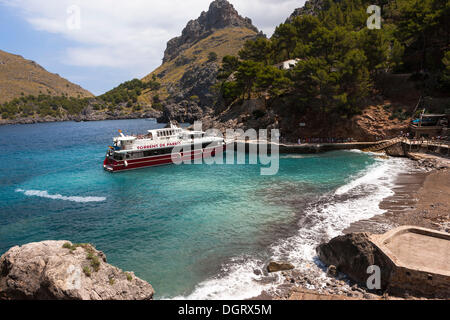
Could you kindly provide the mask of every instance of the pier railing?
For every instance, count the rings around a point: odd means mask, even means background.
[[[433,152],[444,155],[450,155],[450,142],[442,140],[411,140],[405,137],[396,137],[396,138],[374,142],[355,142],[333,143],[304,143],[300,144],[288,143],[277,143],[280,153],[314,153],[338,150],[343,150],[358,149],[367,152],[380,152],[395,146],[396,145],[401,145],[405,152],[412,152],[416,151]],[[246,148],[250,145],[257,145],[263,142],[246,139],[238,140],[235,141],[236,144],[242,144],[246,146]],[[267,142],[270,144],[274,144],[274,142]]]

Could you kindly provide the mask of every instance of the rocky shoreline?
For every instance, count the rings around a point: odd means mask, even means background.
[[[398,187],[394,189],[395,195],[384,200],[379,206],[387,212],[368,220],[358,221],[342,232],[350,238],[363,238],[370,234],[380,234],[397,227],[409,225],[428,228],[443,232],[450,233],[450,159],[427,154],[412,154],[407,157],[416,161],[414,165],[417,170],[412,173],[399,176],[397,180]],[[370,300],[425,299],[427,298],[407,294],[392,296],[382,290],[376,291],[370,290],[352,280],[345,274],[337,270],[335,266],[327,266],[321,261],[317,261],[308,266],[307,270],[287,270],[282,272],[285,282],[274,291],[265,292],[253,299],[282,300],[350,300],[354,299],[361,300]],[[412,202],[398,202],[398,196],[402,200],[408,199]],[[320,257],[323,248],[325,244],[317,249]],[[349,252],[342,252],[343,256]],[[330,241],[336,241],[336,238]]]
[[[0,119],[0,125],[34,124],[39,123],[63,122],[74,121],[76,122],[93,121],[118,120],[135,119],[160,118],[163,112],[157,110],[153,110],[143,113],[139,112],[135,112],[126,114],[115,112],[106,112],[96,111],[92,109],[87,109],[82,113],[78,115],[73,115],[67,114],[62,117],[54,117],[50,116],[40,117],[30,117],[15,119],[14,120],[8,119]]]

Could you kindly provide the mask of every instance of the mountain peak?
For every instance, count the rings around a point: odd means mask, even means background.
[[[318,12],[320,12],[322,9],[324,5],[324,1],[322,0],[310,0],[306,1],[303,7],[295,9],[295,10],[291,15],[286,21],[287,23],[291,22],[297,17],[307,15],[317,16]]]
[[[168,42],[166,52],[165,50],[163,62],[167,62],[177,57],[179,53],[189,47],[196,42],[207,37],[216,30],[231,27],[237,27],[246,28],[258,32],[258,30],[252,23],[251,19],[240,16],[231,3],[226,0],[216,0],[211,3],[207,12],[203,11],[198,19],[189,21],[187,25],[183,30],[181,36],[172,39]]]
[[[253,30],[257,32],[257,28],[252,25],[252,21],[251,19],[240,16],[231,3],[226,0],[216,0],[211,3],[208,11],[201,14],[197,21],[202,26],[206,29],[220,29],[228,27],[246,27]]]

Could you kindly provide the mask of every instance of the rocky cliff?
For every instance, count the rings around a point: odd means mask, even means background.
[[[89,244],[73,244],[67,241],[43,241],[45,242],[34,243],[13,247],[0,258],[0,299],[43,300],[149,300],[153,298],[154,290],[150,284],[138,278],[132,272],[125,272],[107,263],[106,256]]]
[[[226,0],[216,0],[211,3],[208,12],[202,12],[198,19],[189,21],[187,25],[183,30],[181,36],[171,39],[167,44],[167,49],[165,50],[163,62],[164,63],[174,59],[182,52],[200,40],[205,38],[212,34],[215,30],[233,27],[240,28],[246,28],[258,32],[258,29],[252,25],[252,19],[241,17],[230,3]]]
[[[182,32],[181,36],[171,39],[168,43],[164,55],[163,64],[142,80],[147,81],[155,79],[161,83],[161,89],[157,92],[145,93],[140,97],[140,101],[146,101],[150,104],[154,104],[155,99],[162,102],[163,115],[159,120],[166,123],[170,116],[172,120],[182,121],[199,119],[208,114],[213,110],[216,100],[216,94],[212,88],[217,81],[217,76],[222,58],[227,55],[236,55],[246,41],[262,35],[252,23],[250,19],[242,17],[227,0],[216,0],[210,4],[209,10],[202,13],[198,19],[189,21],[187,25]]]

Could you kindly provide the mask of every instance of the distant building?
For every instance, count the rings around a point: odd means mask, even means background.
[[[421,114],[420,118],[416,119],[411,122],[410,128],[416,138],[424,137],[429,138],[437,136],[448,136],[448,125],[450,116],[445,114]]]
[[[297,59],[299,58],[295,59],[292,59],[284,61],[280,63],[273,65],[277,68],[281,70],[288,70],[294,67],[301,59]]]

